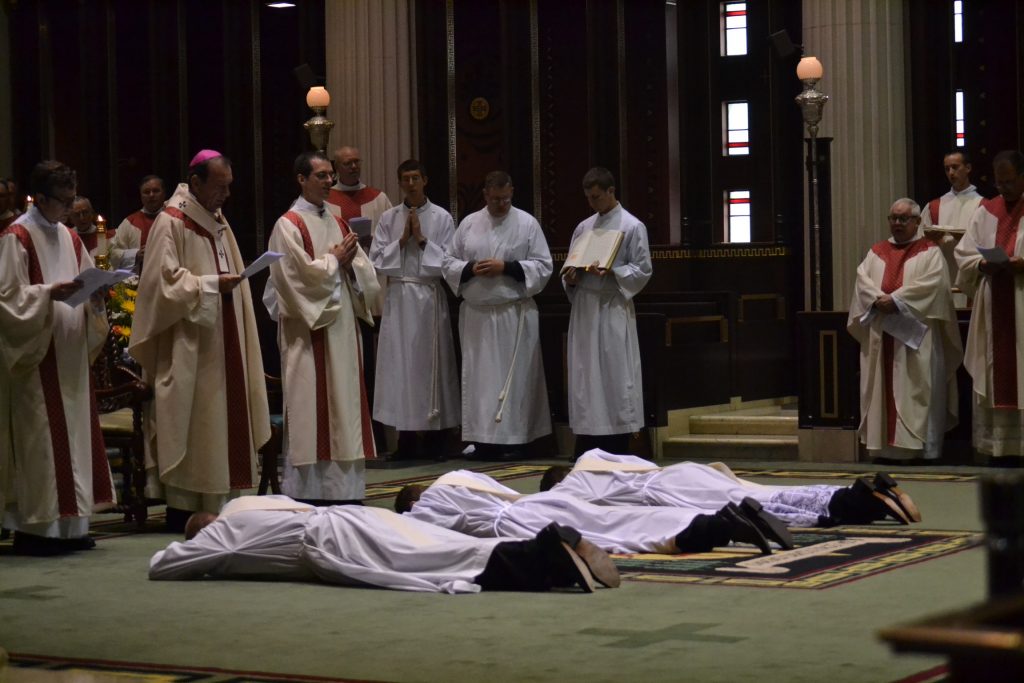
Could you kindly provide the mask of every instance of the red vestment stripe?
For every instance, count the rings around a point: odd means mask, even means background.
[[[129,215],[126,220],[140,230],[140,247],[144,247],[149,233],[156,216],[148,216],[141,210]]]
[[[875,244],[871,249],[886,264],[880,289],[888,295],[902,287],[905,263],[912,257],[937,245],[924,238],[901,244],[885,241]],[[883,356],[884,386],[886,401],[887,442],[890,446],[895,445],[895,437],[898,411],[895,400],[893,379],[895,350],[894,339],[887,333],[883,333]]]
[[[1015,273],[1005,269],[990,277],[992,296],[992,309],[991,313],[993,361],[993,406],[997,408],[1019,409],[1017,386],[1017,361],[1015,311]],[[1018,226],[1024,211],[1024,201],[1018,201],[1010,212],[1002,196],[983,201],[983,205],[997,220],[995,244],[1002,247],[1008,255],[1013,256],[1016,250]]]
[[[45,356],[39,366],[39,375],[47,412],[53,457],[59,513],[61,517],[72,516],[79,516],[73,469],[70,450],[70,440],[61,390],[54,343],[52,337]],[[30,284],[43,284],[41,268],[33,242],[26,228],[19,224],[10,226],[6,231],[15,235],[27,253]],[[73,243],[77,236],[72,235]]]
[[[333,204],[340,207],[342,217],[347,220],[348,219],[361,216],[361,207],[375,199],[380,194],[380,190],[369,186],[353,191],[331,189],[329,195],[328,201]]]
[[[941,199],[937,198],[930,201],[928,205],[928,209],[930,214],[931,220],[933,225],[939,225],[940,203]]]
[[[251,429],[248,402],[248,392],[232,293],[228,292],[221,295],[221,317],[225,359],[225,388],[228,440],[229,487],[233,489],[252,488],[251,447]],[[220,270],[215,239],[211,234],[177,207],[165,207],[164,211],[173,217],[182,221],[185,228],[206,239],[211,249],[219,274],[228,274]]]

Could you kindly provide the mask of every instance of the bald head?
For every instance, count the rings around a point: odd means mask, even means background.
[[[361,169],[361,157],[358,149],[351,146],[342,146],[335,151],[334,156],[334,165],[339,181],[345,185],[356,185],[360,183]]]

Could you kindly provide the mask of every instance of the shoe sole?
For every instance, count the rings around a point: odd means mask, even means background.
[[[574,575],[576,582],[586,593],[593,593],[596,589],[596,584],[593,576],[587,564],[579,554],[565,541],[561,541],[561,545],[566,553],[566,556],[572,564],[575,570]]]
[[[878,493],[885,495],[892,500],[901,508],[904,517],[910,521],[916,522],[920,522],[922,519],[920,512],[913,500],[908,494],[901,490],[895,480],[889,475],[885,473],[877,473],[872,483],[873,490]]]
[[[583,560],[593,577],[602,585],[609,588],[616,588],[620,586],[621,578],[618,569],[609,555],[603,549],[582,538],[575,548],[576,554]]]
[[[756,546],[763,555],[771,555],[772,551],[768,540],[758,526],[745,515],[737,505],[730,503],[722,510],[726,512],[733,526],[731,540],[750,544]],[[738,534],[737,531],[748,532],[743,534]],[[748,534],[751,538],[742,538]]]
[[[782,549],[789,550],[794,548],[795,544],[792,534],[783,522],[763,509],[762,505],[757,500],[747,497],[740,503],[740,509],[750,521],[752,521],[766,538],[779,544]]]

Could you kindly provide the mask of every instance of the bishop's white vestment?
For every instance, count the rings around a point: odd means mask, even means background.
[[[370,257],[378,273],[386,277],[387,286],[377,348],[373,416],[382,423],[407,431],[447,429],[458,425],[461,419],[456,360],[451,330],[447,294],[443,286],[442,269],[444,254],[451,244],[455,230],[451,214],[428,201],[423,205],[413,210],[403,204],[386,211],[378,224],[370,251]],[[399,243],[411,211],[416,211],[426,244],[423,248],[411,237],[403,249]]]
[[[957,328],[946,263],[939,248],[931,241],[920,236],[900,245],[891,239],[875,244],[859,266],[848,321],[848,331],[860,343],[861,419],[858,435],[872,455],[906,459],[916,457],[933,459],[940,457],[944,433],[957,424],[956,370],[962,358],[962,346]],[[899,309],[896,313],[880,313],[873,304],[883,294],[891,294]],[[909,335],[899,329],[919,330]]]
[[[1024,275],[1005,270],[991,276],[983,275],[978,268],[983,260],[977,248],[999,246],[1010,256],[1024,256],[1024,242],[1021,238],[1024,218],[1024,198],[1009,207],[1001,195],[983,202],[972,218],[965,234],[955,252],[959,269],[958,286],[974,299],[964,359],[964,367],[973,379],[973,444],[978,452],[992,456],[1024,455],[1024,345]]]
[[[35,206],[0,233],[0,442],[0,514],[5,528],[42,536],[72,538],[87,535],[89,516],[112,505],[115,499],[111,474],[100,429],[89,368],[106,340],[108,327],[104,308],[87,301],[76,308],[50,298],[51,284],[71,281],[94,263],[79,238],[63,224],[48,222]]]
[[[568,350],[569,422],[574,434],[603,435],[639,432],[644,423],[641,362],[633,300],[653,275],[646,227],[618,203],[615,208],[602,215],[595,214],[579,224],[573,234],[569,250],[587,234],[595,230],[621,231],[624,235],[612,267],[602,276],[577,270],[578,280],[574,287],[563,282],[571,307],[567,346]]]
[[[263,366],[248,280],[226,293],[219,293],[218,279],[221,274],[239,274],[245,267],[229,224],[219,211],[214,215],[201,206],[183,183],[153,224],[147,241],[146,255],[140,279],[129,352],[140,363],[155,393],[146,419],[147,465],[157,477],[150,477],[151,495],[158,496],[162,487],[168,505],[179,509],[217,511],[228,496],[253,486],[256,452],[270,437],[269,415]]]
[[[281,489],[288,495],[308,499],[341,500],[362,499],[365,493],[364,459],[375,457],[369,405],[364,379],[358,317],[372,325],[368,300],[376,297],[378,284],[374,269],[359,246],[349,274],[328,250],[341,242],[349,231],[346,222],[300,197],[275,224],[268,248],[285,256],[271,266],[271,281],[276,294],[278,313],[278,345],[280,349],[285,416],[285,444],[286,466]]]
[[[496,219],[485,208],[466,217],[460,224],[444,260],[444,276],[449,285],[464,300],[460,306],[459,327],[463,363],[461,376],[463,441],[493,444],[523,444],[550,433],[551,421],[539,339],[539,318],[537,306],[532,297],[542,291],[552,272],[552,259],[539,222],[527,213],[512,206],[505,216]],[[496,276],[474,276],[463,282],[463,272],[470,261],[493,259],[519,262],[525,277],[521,283],[507,273]]]

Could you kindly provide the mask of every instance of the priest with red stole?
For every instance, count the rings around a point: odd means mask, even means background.
[[[138,253],[144,246],[152,225],[165,203],[166,193],[164,181],[157,175],[147,175],[141,181],[139,187],[142,208],[127,216],[117,228],[116,235],[112,241],[110,253],[112,268],[131,268],[136,264]]]
[[[78,235],[60,222],[67,217],[75,197],[76,178],[73,170],[58,161],[42,161],[32,169],[30,186],[35,203],[0,234],[0,460],[0,516],[4,528],[14,530],[15,552],[37,555],[52,555],[91,548],[95,543],[89,538],[89,515],[114,505],[113,485],[91,386],[89,367],[106,340],[108,328],[101,295],[73,306],[66,301],[83,286],[74,279],[94,264]]]
[[[186,178],[151,227],[139,285],[129,353],[138,360],[155,392],[145,424],[150,495],[163,495],[168,505],[168,529],[183,529],[189,515],[196,511],[217,512],[228,499],[253,486],[257,451],[270,437],[269,414],[262,361],[249,284],[238,275],[245,268],[234,235],[220,208],[229,196],[233,177],[230,161],[218,152],[204,149],[192,159]]]
[[[361,157],[358,149],[350,146],[343,146],[336,150],[334,163],[338,181],[331,189],[327,201],[328,208],[334,215],[339,216],[347,221],[357,217],[369,218],[372,222],[369,235],[373,235],[381,215],[392,206],[388,196],[379,189],[368,186],[360,180],[361,172]]]
[[[376,272],[344,220],[331,214],[323,207],[332,183],[330,161],[319,152],[305,152],[296,159],[293,170],[302,193],[274,226],[268,248],[285,256],[271,266],[271,283],[276,302],[285,410],[285,468],[282,488],[288,496],[324,504],[363,499],[365,492],[365,459],[376,457],[369,404],[364,381],[358,317],[372,323],[367,303],[378,295]]]
[[[892,460],[931,460],[940,457],[944,433],[957,424],[956,370],[962,358],[962,347],[957,329],[948,271],[941,250],[920,231],[920,208],[912,199],[902,198],[893,203],[888,216],[891,238],[873,245],[859,266],[848,322],[848,331],[860,343],[861,401],[860,439],[871,456]]]
[[[1021,238],[1024,215],[1024,154],[1007,150],[996,155],[993,162],[995,185],[1000,195],[984,201],[974,214],[955,253],[959,269],[957,285],[974,299],[964,363],[973,380],[973,444],[978,454],[997,459],[1011,456],[1019,461],[1024,452],[1024,364],[1024,259],[1024,242]],[[979,250],[994,249],[984,254]]]

